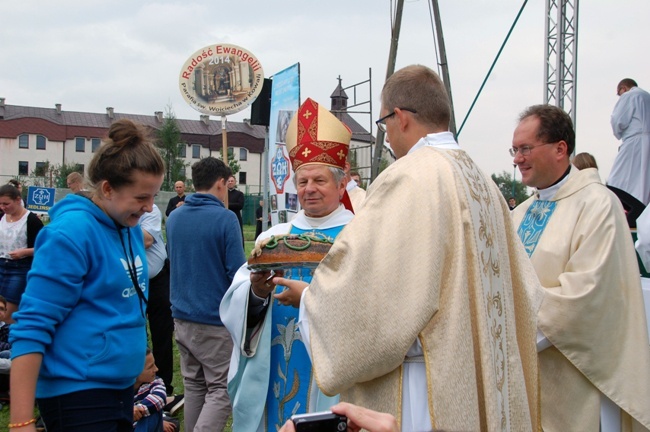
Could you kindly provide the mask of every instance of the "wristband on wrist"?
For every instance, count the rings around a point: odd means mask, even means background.
[[[8,426],[9,429],[15,428],[19,428],[33,424],[37,422],[37,418],[33,418],[29,420],[24,422],[18,423],[9,423]]]

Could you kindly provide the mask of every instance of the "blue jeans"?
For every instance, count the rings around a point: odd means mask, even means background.
[[[136,424],[133,430],[135,432],[163,432],[163,414],[162,409],[146,417],[142,417]]]
[[[31,259],[10,260],[8,259],[0,258],[0,293],[7,301],[17,305],[19,304],[26,287],[26,276],[31,267]]]
[[[134,390],[132,386],[122,390],[106,389],[93,389],[75,392],[50,398],[41,398],[37,400],[40,413],[44,421],[48,432],[133,432],[133,402]]]

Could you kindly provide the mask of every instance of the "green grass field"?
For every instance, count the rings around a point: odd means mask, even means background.
[[[173,384],[176,393],[183,393],[183,383],[180,368],[180,361],[179,352],[174,344],[174,371]],[[245,248],[245,254],[247,258],[254,246],[254,242],[255,226],[246,225],[244,226]],[[0,430],[4,430],[9,421],[9,406],[7,405],[2,407],[0,414]],[[182,409],[176,414],[181,423],[181,431],[184,431],[183,422],[183,411]],[[231,424],[230,420],[225,429],[226,432],[232,432]],[[35,413],[38,414],[36,409]]]

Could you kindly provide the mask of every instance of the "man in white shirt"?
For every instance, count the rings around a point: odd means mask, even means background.
[[[611,116],[611,124],[614,136],[622,141],[607,182],[608,185],[618,188],[632,195],[646,206],[650,203],[650,93],[639,88],[634,80],[627,78],[621,81],[617,87],[617,94],[619,98]]]

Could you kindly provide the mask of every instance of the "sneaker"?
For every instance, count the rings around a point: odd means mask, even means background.
[[[179,394],[181,395],[177,395],[173,396],[173,399],[170,397],[167,398],[168,403],[164,406],[163,410],[169,412],[170,415],[174,415],[184,404],[184,394]],[[172,399],[171,401],[169,400]]]

